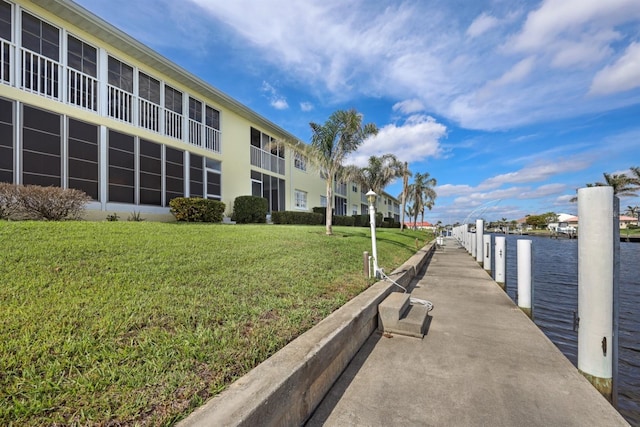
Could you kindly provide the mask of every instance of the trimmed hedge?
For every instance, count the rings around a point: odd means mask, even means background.
[[[221,201],[206,199],[199,197],[179,197],[171,200],[169,204],[171,212],[178,221],[195,222],[220,222],[222,221],[225,208],[225,204]]]
[[[265,223],[268,211],[268,202],[266,198],[253,196],[239,196],[234,201],[232,220],[238,223]]]
[[[310,225],[320,225],[324,224],[325,218],[323,214],[312,212],[284,211],[273,211],[271,217],[273,224],[287,224]]]
[[[333,216],[332,221],[332,225],[339,226],[354,226],[355,222],[355,219],[351,216]]]

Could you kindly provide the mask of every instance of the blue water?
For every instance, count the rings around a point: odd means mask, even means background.
[[[517,260],[516,253],[517,239],[532,239],[533,276],[532,280],[534,321],[547,336],[564,354],[573,364],[577,366],[577,332],[573,332],[573,312],[577,313],[578,289],[578,264],[577,259],[578,247],[577,240],[561,239],[552,239],[548,237],[524,236],[508,235],[507,240],[507,264],[506,281],[508,294],[515,302],[517,286]],[[640,263],[640,243],[623,243],[620,246],[619,351],[618,410],[631,425],[640,426],[640,273],[638,267]]]

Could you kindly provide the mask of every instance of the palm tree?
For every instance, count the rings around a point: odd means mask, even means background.
[[[604,179],[605,177],[605,182],[597,182],[595,186],[612,186],[614,195],[621,197],[635,197],[639,196],[634,192],[638,189],[634,184],[634,179],[624,174],[613,174],[603,173]]]
[[[364,189],[369,189],[380,195],[386,186],[392,182],[396,178],[401,177],[401,169],[402,165],[393,154],[386,154],[379,157],[373,156],[369,157],[368,164],[366,167],[360,168],[353,166],[349,166],[345,168],[345,175],[351,180],[357,183]]]
[[[637,219],[637,225],[640,225],[640,206],[635,205],[637,206],[627,206],[627,207],[624,213],[628,215]]]
[[[637,187],[636,190],[640,188],[640,167],[635,166],[637,167],[630,167],[630,170],[632,175],[630,178],[632,182],[633,185]]]
[[[412,204],[414,217],[414,223],[417,223],[417,219],[418,213],[422,213],[422,222],[424,222],[424,211],[425,207],[431,209],[437,195],[433,187],[437,184],[436,178],[430,178],[429,172],[423,173],[416,173],[414,177],[414,182],[408,186],[408,198]]]
[[[333,192],[334,180],[345,181],[345,170],[343,163],[346,157],[357,149],[365,139],[377,133],[377,127],[372,123],[362,124],[362,116],[354,109],[348,110],[338,110],[331,114],[325,124],[309,123],[312,130],[311,144],[304,144],[298,141],[281,140],[276,143],[286,145],[294,152],[305,157],[311,166],[318,170],[326,182],[326,235],[332,235]]]
[[[404,224],[405,220],[404,216],[406,208],[406,202],[408,187],[408,179],[412,174],[408,167],[408,163],[404,162],[401,169],[401,172],[403,180],[403,188],[401,196],[402,212],[401,222],[400,225],[401,231],[404,231]]]

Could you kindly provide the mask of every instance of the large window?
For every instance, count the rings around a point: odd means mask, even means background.
[[[111,130],[109,132],[108,165],[109,180],[108,191],[108,198],[109,202],[135,203],[135,152],[134,137]]]
[[[173,198],[184,196],[184,152],[170,147],[166,147],[165,152],[165,202],[167,206]]]
[[[307,170],[307,161],[306,157],[298,153],[294,153],[294,167],[300,170],[305,171]]]
[[[10,82],[10,68],[12,60],[11,55],[11,47],[10,43],[12,40],[12,8],[10,4],[0,0],[0,39],[3,39],[0,42],[0,80],[6,82]]]
[[[75,120],[70,118],[68,121],[68,187],[81,190],[88,194],[93,200],[99,200],[99,190],[98,183],[99,171],[98,126]]]
[[[13,183],[13,177],[14,165],[13,161],[14,157],[14,150],[13,146],[14,138],[13,113],[13,103],[6,100],[0,99],[0,182],[4,182]]]
[[[190,153],[190,197],[204,197],[203,172],[203,157],[192,153]]]
[[[178,139],[182,139],[182,111],[183,113],[182,99],[183,93],[169,86],[165,85],[165,133],[168,135]]]
[[[26,185],[54,186],[61,187],[61,119],[59,115],[24,105],[23,110],[23,144],[22,159],[23,169],[22,183]]]
[[[268,200],[268,206],[269,212],[285,210],[285,181],[282,179],[255,171],[251,171],[252,195],[258,197],[262,196]],[[257,193],[261,190],[262,194]]]
[[[78,106],[96,111],[97,107],[97,49],[90,45],[70,35],[68,37],[68,44],[67,63],[71,69],[68,72],[68,99],[70,103]]]
[[[202,145],[202,135],[203,129],[202,125],[203,119],[203,103],[193,98],[189,97],[189,117],[190,121],[189,128],[189,143],[200,146]]]
[[[303,191],[299,190],[295,190],[295,207],[298,209],[302,209],[306,210],[307,208],[307,193]]]
[[[130,66],[110,56],[108,57],[108,77],[109,115],[114,118],[128,122],[131,122],[133,117],[132,113],[133,89],[133,68]]]
[[[206,161],[206,176],[207,182],[206,187],[207,191],[206,198],[210,199],[221,200],[221,162],[219,161],[207,158]]]
[[[141,139],[139,149],[139,200],[140,204],[144,204],[162,206],[162,146],[153,142]]]
[[[139,87],[138,89],[140,98],[139,105],[139,123],[141,127],[152,130],[156,132],[160,132],[160,81],[140,72],[139,75]]]
[[[342,197],[336,196],[335,197],[334,215],[341,216],[347,215],[347,199]]]
[[[60,56],[59,41],[59,29],[23,11],[22,16],[22,47],[29,50],[22,51],[22,87],[49,97],[57,98],[59,94],[59,60]]]

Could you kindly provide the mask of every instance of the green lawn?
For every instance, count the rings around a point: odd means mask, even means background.
[[[0,222],[0,425],[164,425],[174,423],[371,284],[362,277],[362,252],[371,248],[368,228],[335,227],[335,236],[324,236],[324,227],[257,225],[242,226],[140,222]],[[405,262],[416,250],[416,237],[424,244],[425,232],[378,229],[379,264],[389,271]]]

